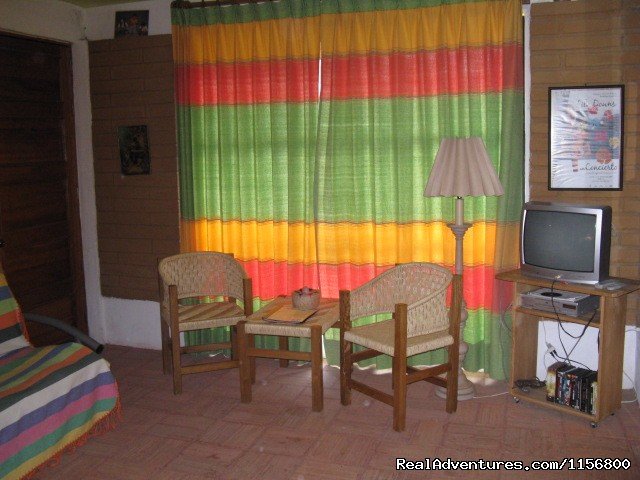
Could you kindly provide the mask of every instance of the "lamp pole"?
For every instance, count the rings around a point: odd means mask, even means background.
[[[464,341],[463,334],[468,314],[463,294],[462,300],[460,322],[459,362],[458,381],[458,400],[467,400],[473,398],[475,394],[475,389],[473,383],[469,381],[463,371],[462,366],[468,350],[468,344]],[[451,223],[447,224],[454,234],[456,243],[455,264],[455,273],[462,275],[463,271],[463,239],[466,232],[472,225],[468,223],[464,223],[464,199],[460,196],[455,196],[455,223]],[[436,395],[441,398],[446,398],[446,388],[440,387],[436,387]]]
[[[430,197],[455,197],[455,223],[447,224],[454,234],[456,243],[455,260],[455,273],[462,275],[463,271],[463,241],[466,230],[472,225],[464,223],[464,196],[498,196],[503,194],[504,190],[489,156],[483,141],[479,136],[468,138],[442,138],[423,196]],[[464,373],[462,366],[468,349],[468,345],[463,338],[468,313],[463,295],[461,311],[459,353],[460,357],[458,376],[458,400],[466,400],[474,397],[475,389]],[[435,394],[442,398],[446,398],[446,389],[438,387]]]

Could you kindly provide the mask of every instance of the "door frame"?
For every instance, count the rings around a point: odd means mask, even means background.
[[[80,215],[78,170],[76,148],[74,102],[73,73],[71,43],[30,35],[21,34],[0,29],[1,35],[28,40],[34,40],[60,46],[60,90],[63,112],[62,128],[63,136],[63,147],[67,178],[67,218],[69,229],[70,266],[73,282],[74,307],[76,323],[75,327],[88,334],[87,308],[84,275],[82,236]]]

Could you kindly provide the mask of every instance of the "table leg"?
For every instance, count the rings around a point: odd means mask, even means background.
[[[311,328],[311,358],[312,380],[312,410],[318,412],[323,411],[323,373],[322,350],[322,329],[320,325],[313,325]]]
[[[245,332],[245,321],[240,321],[237,325],[237,339],[240,376],[240,381],[241,403],[247,403],[251,402],[252,393],[251,392],[251,376],[250,359],[248,358],[247,345],[248,336]]]
[[[280,336],[279,339],[279,349],[282,351],[288,351],[288,337],[284,336]],[[279,366],[284,368],[288,367],[289,363],[290,362],[286,359],[280,359],[279,362]]]

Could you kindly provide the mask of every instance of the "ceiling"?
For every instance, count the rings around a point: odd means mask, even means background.
[[[109,5],[123,4],[128,3],[132,3],[140,0],[60,0],[83,8],[88,8]]]

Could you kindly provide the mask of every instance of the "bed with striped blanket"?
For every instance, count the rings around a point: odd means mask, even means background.
[[[99,355],[79,343],[68,343],[43,347],[32,347],[23,335],[25,331],[21,312],[7,285],[4,276],[0,271],[0,479],[20,479],[28,477],[59,457],[64,451],[83,443],[89,436],[112,428],[119,409],[119,401],[117,385],[107,362]]]

